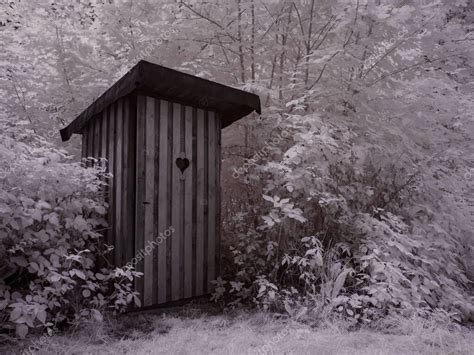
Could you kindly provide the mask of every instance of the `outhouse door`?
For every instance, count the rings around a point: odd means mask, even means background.
[[[143,259],[136,264],[136,269],[144,273],[143,277],[137,280],[136,289],[142,294],[142,306],[149,306],[202,295],[210,293],[218,271],[220,236],[220,154],[221,124],[215,112],[161,99],[156,97],[137,95],[136,144],[136,195],[134,248],[136,257],[143,250]]]

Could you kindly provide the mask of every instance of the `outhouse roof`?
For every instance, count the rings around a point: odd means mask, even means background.
[[[135,91],[141,93],[158,97],[167,100],[218,112],[221,114],[223,128],[254,111],[261,113],[260,99],[257,95],[165,67],[142,60],[106,91],[94,102],[68,125],[60,131],[62,140],[67,142],[74,133],[81,134],[84,127],[88,121],[118,99]]]

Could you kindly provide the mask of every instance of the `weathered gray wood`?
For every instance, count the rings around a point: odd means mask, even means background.
[[[172,226],[172,199],[173,195],[172,186],[172,177],[173,179],[172,170],[172,165],[174,164],[173,157],[173,149],[172,145],[173,133],[173,103],[168,101],[168,124],[167,141],[169,146],[167,160],[168,165],[164,171],[167,177],[167,203],[166,207],[167,219],[167,226]],[[167,270],[166,289],[167,292],[166,297],[167,301],[171,301],[172,297],[172,241],[170,237],[167,244],[166,257]],[[176,233],[174,233],[172,237],[173,239],[175,237]]]
[[[114,191],[115,195],[114,213],[115,235],[115,251],[114,255],[116,264],[122,266],[122,261],[121,254],[123,249],[122,240],[122,221],[121,217],[123,184],[122,180],[123,166],[122,148],[123,138],[123,98],[117,102],[115,117],[115,129],[116,133],[115,138],[115,187]]]
[[[100,120],[101,126],[101,142],[100,157],[106,159],[107,157],[107,134],[108,130],[107,121],[107,112],[105,109],[102,113]],[[104,160],[102,166],[106,167],[106,164]]]
[[[192,212],[193,206],[193,166],[195,163],[193,160],[192,128],[193,130],[193,109],[189,106],[185,106],[185,156],[190,161],[190,165],[186,170],[184,176],[185,180],[184,195],[184,229],[183,233],[184,251],[184,298],[191,298],[193,293],[192,283],[193,263],[193,244]]]
[[[154,118],[154,125],[155,129],[154,138],[155,138],[154,145],[154,187],[153,196],[154,200],[153,223],[154,236],[156,244],[153,250],[153,279],[152,300],[153,304],[158,304],[158,292],[159,282],[158,278],[159,270],[159,264],[158,260],[160,243],[164,240],[160,236],[159,221],[159,192],[160,172],[159,168],[160,140],[160,100],[155,98],[154,99],[154,110],[153,114]]]
[[[153,269],[153,258],[154,224],[153,217],[155,200],[154,199],[155,171],[155,124],[154,117],[155,103],[154,99],[150,97],[146,97],[145,130],[145,145],[146,149],[145,154],[145,184],[144,229],[144,249],[145,253],[144,268],[144,273],[146,277],[144,280],[144,306],[148,306],[152,304],[153,290],[153,276],[155,271]]]
[[[169,121],[168,117],[169,103],[166,101],[160,100],[159,143],[159,162],[158,160],[160,174],[158,190],[159,199],[158,202],[159,207],[158,210],[158,229],[159,233],[162,233],[170,227],[168,223],[168,196],[170,193],[168,186],[168,176],[169,164],[168,160],[169,154],[168,129]],[[167,301],[167,277],[168,273],[167,256],[167,250],[168,246],[175,235],[174,234],[169,237],[160,239],[161,242],[158,247],[158,283],[154,286],[158,288],[158,303],[163,303]]]
[[[88,140],[88,135],[87,128],[85,128],[82,132],[82,140],[81,153],[81,157],[84,158],[87,156]]]
[[[128,119],[130,115],[129,97],[125,97],[121,100],[123,105],[122,112],[122,122],[121,143],[119,148],[121,155],[121,168],[119,172],[121,183],[120,190],[122,195],[118,218],[120,219],[120,257],[120,265],[125,265],[129,260],[126,259],[125,254],[127,242],[126,230],[127,228],[125,220],[126,216],[125,212],[127,207],[127,173],[128,167],[127,152],[128,136],[127,138],[128,126]]]
[[[212,281],[215,279],[215,259],[216,237],[215,233],[216,229],[216,128],[215,130],[216,125],[215,114],[212,112],[208,112],[208,194],[207,198],[208,214],[208,222],[207,220],[208,228],[208,240],[207,247],[208,245],[207,260],[207,292],[211,291],[213,287]]]
[[[95,159],[99,159],[101,150],[101,135],[100,131],[101,127],[101,123],[99,117],[95,117],[93,121],[94,123],[93,129],[94,141],[93,150],[92,154]],[[96,161],[95,165],[97,166],[100,163]]]
[[[88,124],[87,128],[88,140],[87,138],[88,143],[87,152],[87,156],[85,157],[89,158],[92,157],[93,153],[94,142],[93,121],[92,121]],[[91,167],[93,162],[88,160],[87,165],[89,167]]]
[[[145,198],[145,175],[146,149],[145,145],[146,139],[145,134],[146,102],[145,97],[139,95],[137,99],[137,124],[136,153],[137,157],[136,162],[136,204],[135,219],[136,223],[135,228],[135,252],[136,264],[135,269],[140,272],[144,272],[143,250],[144,246],[144,234]],[[144,275],[143,277],[136,279],[136,289],[141,295],[140,299],[143,305],[144,285],[144,278],[148,277]]]
[[[196,263],[195,267],[196,277],[196,287],[195,296],[199,296],[204,294],[204,253],[205,223],[207,223],[204,214],[204,204],[206,203],[205,188],[205,149],[205,127],[206,129],[205,112],[198,108],[197,113],[197,180],[196,203],[195,207],[197,211],[196,232]]]
[[[122,265],[126,264],[132,260],[134,252],[134,222],[135,200],[134,192],[135,186],[135,141],[136,109],[133,98],[125,98],[126,103],[124,112],[123,145],[123,200],[121,217],[122,221]]]
[[[221,205],[221,153],[222,121],[220,116],[216,114],[216,248],[215,253],[216,275],[216,279],[219,275],[220,277],[221,269]]]
[[[196,291],[197,275],[196,271],[197,259],[196,251],[197,241],[197,204],[198,206],[197,197],[197,177],[198,173],[197,154],[197,109],[193,107],[192,112],[192,162],[191,166],[192,172],[192,207],[191,205],[192,213],[192,265],[193,269],[192,278],[192,297],[196,296]]]
[[[108,171],[111,176],[109,179],[108,194],[109,207],[108,214],[109,227],[107,233],[107,241],[109,245],[113,245],[116,249],[115,242],[115,197],[115,152],[115,138],[116,134],[115,123],[115,105],[111,105],[108,109],[108,124],[109,128],[108,147]],[[115,265],[114,254],[115,256],[115,250],[111,253],[110,258]]]
[[[182,193],[181,172],[175,164],[177,158],[179,158],[181,150],[180,142],[181,134],[181,105],[174,103],[173,106],[173,126],[172,149],[173,150],[172,161],[169,167],[172,171],[172,182],[171,189],[172,195],[171,199],[172,203],[172,224],[175,230],[175,232],[171,239],[172,247],[172,276],[172,295],[171,299],[172,301],[180,299],[180,278],[182,275],[180,271],[181,252],[182,228],[181,197]]]
[[[107,167],[108,162],[107,161],[108,155],[107,157],[108,137],[107,114],[107,110],[104,110],[101,115],[100,119],[101,129],[101,145],[100,154],[101,162],[101,166],[103,169]],[[103,190],[102,190],[105,196],[106,196],[107,192],[107,188],[108,187],[104,186]],[[105,183],[107,183],[106,179],[105,177],[102,181]]]

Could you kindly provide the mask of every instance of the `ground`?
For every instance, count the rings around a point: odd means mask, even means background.
[[[315,327],[282,317],[276,317],[266,313],[240,313],[229,315],[203,312],[199,309],[188,307],[178,312],[158,312],[125,316],[118,321],[104,321],[102,325],[93,324],[60,335],[35,337],[19,343],[0,347],[0,354],[17,354],[29,348],[37,347],[32,354],[194,354],[339,354],[474,354],[474,331],[462,328],[451,330],[408,319],[403,326],[405,330],[388,333],[368,330],[347,331],[340,324],[326,323]]]

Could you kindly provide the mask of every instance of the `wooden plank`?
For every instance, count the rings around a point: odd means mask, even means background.
[[[88,140],[87,155],[86,157],[88,158],[92,157],[93,153],[94,138],[93,131],[93,121],[94,120],[90,121],[87,127]],[[92,166],[92,162],[88,160],[87,165],[88,167]]]
[[[212,281],[216,279],[215,268],[215,260],[216,238],[215,234],[216,226],[216,137],[215,114],[209,111],[208,116],[208,194],[207,198],[208,216],[208,237],[207,270],[207,293],[211,292],[213,289]]]
[[[145,175],[145,163],[146,159],[145,138],[145,114],[146,104],[145,97],[140,95],[137,99],[137,124],[136,147],[136,215],[135,219],[136,223],[135,228],[135,254],[136,262],[135,269],[140,272],[144,272],[143,252],[144,244],[144,229]],[[144,275],[140,278],[136,279],[135,287],[136,291],[140,293],[140,298],[143,305],[144,300],[143,298],[144,292],[144,279],[147,275]]]
[[[101,162],[101,166],[105,173],[108,168],[108,164],[107,160],[108,156],[107,152],[108,146],[108,123],[107,108],[100,114],[101,134],[101,146],[100,157],[102,158]],[[108,186],[104,185],[101,190],[101,192],[103,195],[105,203],[107,204],[109,203],[108,194]],[[104,242],[107,243],[108,234],[109,234],[107,229],[103,232],[104,238]],[[108,184],[108,179],[104,176],[101,180],[104,184]],[[106,265],[105,260],[102,260],[99,265],[99,267],[105,267]],[[107,220],[107,226],[111,225]],[[113,260],[109,259],[109,263]]]
[[[190,166],[186,170],[184,176],[185,180],[184,195],[184,229],[183,233],[184,251],[184,298],[190,298],[193,294],[192,280],[193,266],[193,240],[192,215],[193,205],[192,201],[193,195],[193,166],[195,163],[193,160],[193,135],[193,109],[189,106],[185,106],[185,125],[184,129],[185,133],[185,156],[190,162]]]
[[[196,295],[196,267],[197,233],[197,109],[193,107],[192,112],[192,160],[193,164],[191,165],[192,171],[192,266],[193,270],[192,279],[192,289],[193,297],[197,296]]]
[[[107,123],[107,112],[108,111],[104,110],[101,115],[100,121],[101,125],[101,144],[100,157],[101,157],[105,159],[107,158],[107,134],[108,128]]]
[[[169,150],[168,132],[169,118],[168,120],[169,103],[166,101],[160,100],[159,141],[159,167],[160,175],[158,190],[159,199],[158,200],[158,229],[159,233],[162,233],[169,228],[168,215],[168,196],[170,193],[168,186],[168,178],[167,178]],[[167,277],[168,273],[167,256],[167,250],[171,240],[168,238],[162,240],[162,241],[158,247],[158,281],[156,286],[158,289],[158,303],[163,303],[167,301]],[[170,238],[175,238],[172,234]]]
[[[180,157],[181,149],[181,105],[173,102],[173,131],[172,148],[173,152],[171,165],[172,173],[172,196],[171,200],[172,218],[172,225],[175,230],[175,232],[171,239],[172,247],[172,260],[172,273],[171,277],[172,281],[171,299],[172,301],[180,299],[180,279],[182,275],[180,271],[181,256],[182,227],[181,218],[181,203],[182,189],[181,172],[175,164],[176,159]]]
[[[108,147],[108,172],[112,175],[109,180],[108,193],[109,209],[108,214],[108,218],[109,226],[107,234],[107,243],[114,246],[115,238],[114,210],[115,196],[114,192],[115,186],[115,118],[115,105],[112,105],[107,109],[108,113],[108,124],[109,128]],[[110,259],[113,264],[116,265],[114,259],[115,249],[110,255]]]
[[[208,195],[209,187],[208,183],[209,179],[208,172],[209,145],[208,123],[208,115],[209,113],[206,109],[204,116],[204,160],[203,164],[204,172],[204,179],[203,186],[204,190],[203,195],[204,196],[201,202],[201,205],[203,209],[203,225],[204,247],[203,267],[204,279],[204,294],[208,293],[207,292],[208,276]]]
[[[88,140],[88,133],[87,128],[85,128],[82,133],[82,139],[81,154],[81,158],[85,158],[87,156]]]
[[[154,143],[155,147],[154,152],[154,191],[153,196],[154,200],[153,223],[153,229],[154,229],[156,245],[153,251],[153,287],[152,292],[153,304],[158,304],[158,294],[159,282],[158,278],[159,270],[159,261],[158,263],[160,245],[163,241],[163,237],[159,234],[163,232],[159,228],[159,194],[160,172],[159,168],[160,164],[159,162],[160,156],[160,100],[155,98],[154,101],[154,121],[155,133],[154,135],[155,139]]]
[[[116,123],[115,129],[116,133],[115,138],[116,141],[115,146],[115,187],[114,191],[115,197],[114,211],[115,239],[115,252],[114,254],[116,265],[123,265],[123,261],[121,257],[123,249],[122,240],[122,221],[121,217],[122,201],[122,193],[123,189],[122,176],[123,169],[122,168],[123,159],[122,154],[123,132],[123,98],[117,102],[116,112],[115,113],[116,119],[115,123]]]
[[[130,97],[123,97],[123,117],[122,140],[121,151],[122,161],[121,178],[122,182],[121,186],[122,196],[122,202],[120,208],[121,231],[120,242],[121,247],[120,254],[121,265],[125,265],[130,261],[131,257],[129,250],[129,241],[132,237],[130,234],[130,226],[131,224],[130,219],[131,211],[129,207],[130,206],[129,185],[129,171],[130,167],[129,152],[130,136],[129,132],[130,126]]]
[[[108,144],[107,137],[108,127],[107,114],[107,110],[105,110],[101,113],[100,117],[101,131],[101,146],[100,153],[101,163],[101,167],[106,170],[107,164],[107,148]],[[104,187],[103,192],[104,190],[104,194],[106,194],[107,189]],[[103,183],[104,182],[106,182],[104,177]]]
[[[222,123],[220,115],[216,115],[216,180],[216,243],[215,257],[216,273],[216,279],[219,275],[220,277],[221,267],[221,207],[222,209],[221,202],[221,141],[222,132],[221,129]]]
[[[101,127],[100,117],[97,116],[93,118],[94,124],[94,133],[93,131],[94,137],[94,141],[93,154],[94,158],[98,159],[100,158],[101,146],[101,131],[100,133]],[[99,161],[94,164],[99,164]]]
[[[101,159],[102,155],[102,147],[107,143],[102,140],[102,114],[98,114],[94,119],[95,123],[94,130],[94,152],[93,154],[97,161],[95,164],[97,168],[103,168],[103,159]],[[101,193],[104,193],[104,189],[101,189]]]
[[[124,240],[122,244],[124,248],[124,258],[128,264],[134,256],[135,234],[135,188],[136,178],[135,174],[136,164],[136,119],[137,115],[136,96],[130,95],[128,99],[127,125],[124,129],[124,194],[125,199],[124,204],[124,208],[122,212],[123,228],[123,232]]]
[[[205,239],[204,230],[206,221],[204,217],[204,207],[203,203],[205,199],[204,193],[205,189],[205,168],[204,164],[205,160],[205,112],[199,108],[197,111],[197,158],[196,156],[197,172],[196,203],[195,207],[197,211],[196,230],[196,263],[195,267],[196,279],[196,285],[195,296],[199,296],[204,294],[204,237]]]
[[[185,189],[186,177],[185,173],[189,170],[189,165],[182,173],[180,170],[180,193],[179,204],[180,228],[180,251],[179,249],[180,258],[179,273],[180,271],[179,283],[179,287],[180,293],[179,298],[184,299],[185,263],[184,257],[185,253],[185,234],[184,236],[185,230]],[[185,141],[186,135],[185,128],[186,114],[184,105],[181,105],[180,114],[180,156],[184,159],[189,159],[186,155],[186,145]]]
[[[155,104],[154,99],[150,97],[146,97],[145,128],[145,202],[144,211],[144,249],[145,253],[144,262],[144,306],[148,306],[152,304],[153,288],[153,276],[154,272],[153,267],[153,259],[154,223],[153,219],[154,207],[155,159],[155,137],[154,114]]]
[[[167,201],[166,207],[167,219],[167,226],[172,226],[172,199],[173,195],[172,186],[173,170],[172,168],[174,163],[173,156],[173,149],[172,145],[173,137],[173,103],[168,102],[168,117],[167,115],[168,125],[167,139],[169,147],[167,158],[167,162],[168,164],[163,172],[164,175],[166,175],[167,183],[167,193],[166,197]],[[172,240],[170,239],[167,244],[166,257],[167,270],[166,289],[166,295],[167,301],[171,301],[172,297]],[[175,238],[176,234],[175,232],[172,237]]]

